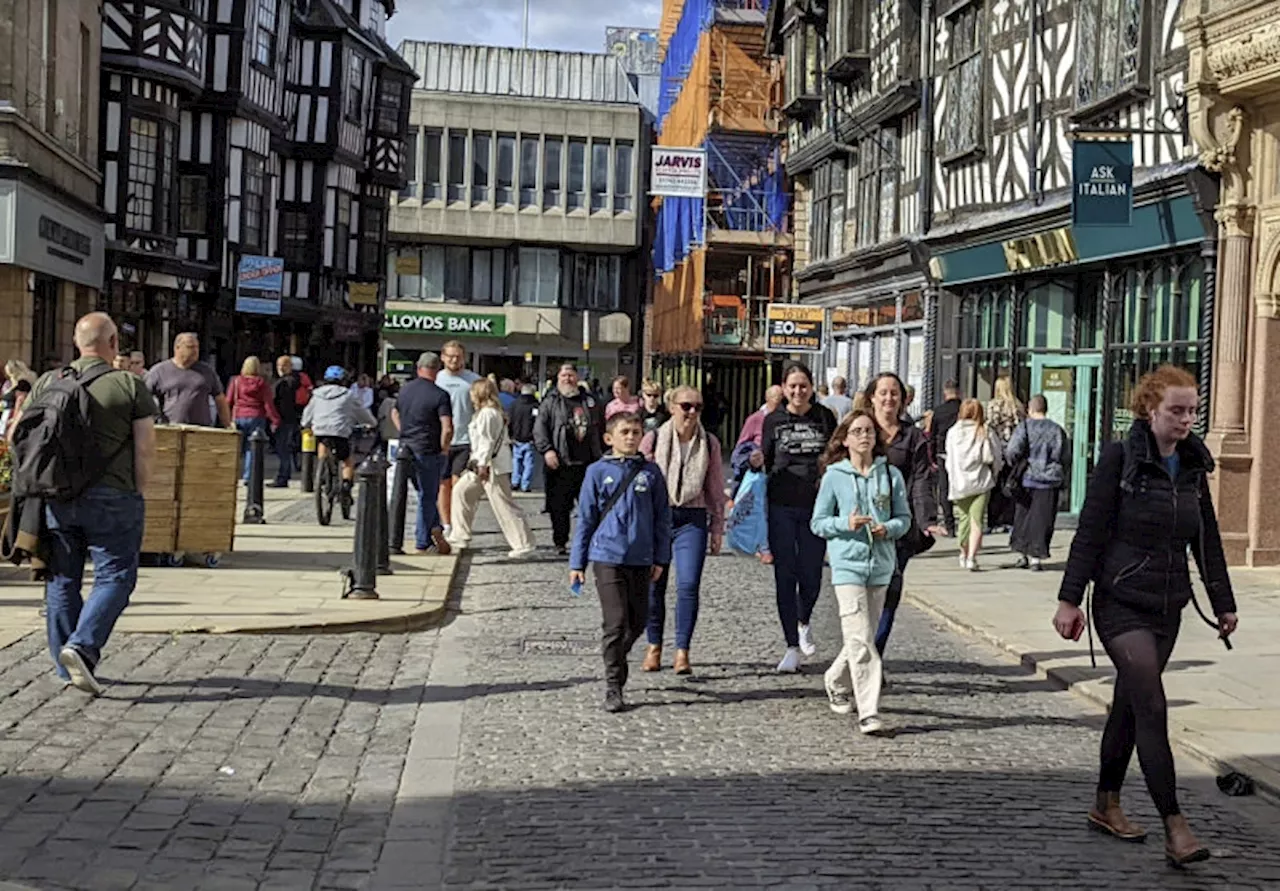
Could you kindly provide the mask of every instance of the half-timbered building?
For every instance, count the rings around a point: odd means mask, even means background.
[[[930,279],[937,286],[935,374],[957,380],[964,395],[988,399],[999,376],[1009,375],[1020,398],[1044,392],[1052,416],[1066,427],[1073,443],[1073,475],[1061,507],[1078,511],[1091,465],[1104,442],[1127,435],[1132,390],[1141,374],[1164,361],[1198,370],[1207,391],[1217,228],[1211,217],[1217,191],[1202,168],[1186,128],[1184,106],[1188,53],[1179,24],[1182,0],[952,0],[939,4],[929,41],[933,91],[932,224],[924,239],[930,254]],[[1094,225],[1082,216],[1073,223],[1073,160],[1099,141],[1128,143],[1132,150],[1131,216],[1127,224]]]
[[[224,373],[246,354],[302,353],[316,363],[343,361],[371,368],[376,342],[387,197],[404,175],[403,149],[412,73],[385,42],[385,19],[395,11],[392,0],[162,0],[150,5],[108,2],[104,5],[103,168],[111,285],[106,303],[150,358],[165,353],[175,332],[196,330]],[[246,257],[278,258],[285,266],[280,299],[237,303],[239,268]]]

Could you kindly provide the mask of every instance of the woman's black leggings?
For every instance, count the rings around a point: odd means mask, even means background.
[[[1099,792],[1120,792],[1135,745],[1149,792],[1161,817],[1179,814],[1174,763],[1168,736],[1166,699],[1162,681],[1162,674],[1176,642],[1177,626],[1168,633],[1139,629],[1120,633],[1104,645],[1117,670],[1114,699],[1102,738],[1101,765],[1098,787]]]

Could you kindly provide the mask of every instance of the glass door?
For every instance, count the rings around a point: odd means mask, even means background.
[[[1067,511],[1072,515],[1078,514],[1083,504],[1091,462],[1090,447],[1095,440],[1095,391],[1102,360],[1101,355],[1032,355],[1031,360],[1031,395],[1043,394],[1048,404],[1048,417],[1066,429],[1071,451],[1071,470],[1066,490],[1069,496]]]

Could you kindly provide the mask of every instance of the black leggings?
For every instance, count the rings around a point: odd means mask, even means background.
[[[1117,670],[1114,699],[1102,738],[1098,792],[1120,792],[1135,745],[1149,792],[1160,815],[1164,817],[1179,814],[1174,763],[1168,736],[1166,699],[1161,676],[1176,642],[1177,629],[1176,625],[1167,632],[1147,629],[1126,630],[1103,643]]]

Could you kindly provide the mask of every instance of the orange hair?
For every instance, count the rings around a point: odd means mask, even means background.
[[[985,425],[985,414],[982,404],[976,399],[970,398],[964,400],[959,411],[958,420],[974,420],[980,428]]]
[[[1142,376],[1134,390],[1131,407],[1135,417],[1148,421],[1155,409],[1163,402],[1167,388],[1198,388],[1198,382],[1192,374],[1183,368],[1169,364],[1165,364]]]

